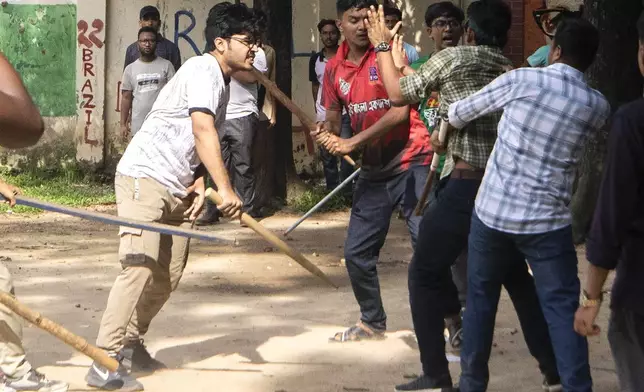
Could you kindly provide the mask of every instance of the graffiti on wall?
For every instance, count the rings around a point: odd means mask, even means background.
[[[78,32],[77,40],[78,44],[81,49],[81,69],[82,77],[84,81],[79,93],[81,97],[80,109],[83,109],[84,133],[84,143],[94,146],[99,145],[99,141],[90,137],[90,129],[93,123],[96,107],[94,100],[97,83],[95,64],[95,50],[101,50],[104,45],[104,41],[97,36],[102,33],[104,28],[104,22],[99,19],[94,19],[91,24],[92,30],[86,20],[79,20],[77,24]]]
[[[23,4],[3,4],[0,8],[0,49],[19,72],[30,94],[44,116],[74,116],[76,112],[76,49],[75,40],[77,9],[76,4],[53,4],[49,5]]]

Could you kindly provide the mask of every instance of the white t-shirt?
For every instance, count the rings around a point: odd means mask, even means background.
[[[230,100],[227,109],[226,118],[231,119],[245,117],[254,114],[259,116],[258,99],[258,83],[245,84],[238,81],[232,76],[230,84]],[[261,72],[264,73],[268,71],[267,59],[264,50],[259,48],[255,55],[254,63],[254,67]]]
[[[319,86],[316,102],[316,118],[317,122],[325,121],[326,117],[326,109],[322,106],[321,101],[322,94],[323,90],[323,83],[325,68],[328,61],[326,58],[320,55],[315,63],[315,71],[320,88]]]
[[[201,162],[196,151],[190,114],[198,110],[213,115],[218,124],[225,120],[225,110],[228,99],[228,91],[222,71],[216,58],[209,54],[189,58],[160,93],[141,128],[133,137],[117,167],[117,173],[135,178],[152,178],[168,188],[173,195],[183,198],[187,196],[186,188],[194,183],[194,172]]]

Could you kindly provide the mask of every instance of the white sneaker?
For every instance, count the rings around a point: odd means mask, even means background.
[[[62,381],[48,380],[46,376],[34,370],[32,370],[20,379],[13,379],[6,377],[2,386],[2,392],[68,392],[68,384]]]

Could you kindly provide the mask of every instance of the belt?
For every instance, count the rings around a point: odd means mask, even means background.
[[[454,169],[450,175],[450,179],[476,180],[482,180],[485,172],[483,169]]]

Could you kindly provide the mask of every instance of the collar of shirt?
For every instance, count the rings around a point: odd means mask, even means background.
[[[349,46],[345,40],[340,46],[336,55],[336,58],[339,58],[342,62],[344,66],[362,68],[367,60],[372,56],[375,57],[374,47],[370,44],[365,53],[361,59],[359,65],[347,59],[350,50]]]
[[[566,64],[562,63],[556,63],[554,64],[549,66],[548,68],[554,69],[559,71],[576,79],[581,80],[585,80],[584,74],[582,72],[575,68]]]

